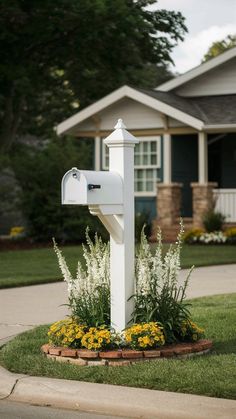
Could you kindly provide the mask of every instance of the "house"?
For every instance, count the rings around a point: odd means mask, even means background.
[[[78,137],[93,137],[95,150],[95,170],[106,170],[108,166],[108,151],[101,140],[112,131],[118,118],[122,118],[129,131],[141,141],[135,149],[135,200],[137,212],[148,211],[153,219],[157,219],[162,228],[173,231],[181,215],[188,226],[200,226],[203,214],[216,198],[216,208],[226,215],[226,222],[236,223],[236,48],[232,48],[207,62],[151,90],[145,90],[125,85],[99,100],[58,125],[57,134],[69,134]]]

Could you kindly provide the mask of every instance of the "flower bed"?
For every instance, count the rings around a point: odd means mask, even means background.
[[[188,244],[201,244],[205,245],[212,244],[218,245],[216,244],[236,244],[236,227],[232,227],[227,229],[223,231],[215,231],[209,232],[202,230],[204,229],[195,228],[190,230],[186,232],[183,238],[184,242]]]
[[[118,366],[131,365],[137,362],[142,362],[166,358],[181,358],[208,353],[212,347],[212,341],[204,339],[196,342],[182,343],[167,345],[159,349],[153,350],[148,350],[140,351],[123,349],[125,350],[94,351],[83,349],[78,350],[64,347],[55,347],[49,344],[42,345],[41,351],[47,356],[47,358],[62,362],[74,364],[80,366],[102,366],[106,365],[111,366]]]
[[[209,350],[212,342],[199,340],[204,337],[204,331],[192,321],[189,309],[190,303],[184,301],[187,287],[192,270],[188,274],[182,286],[178,284],[178,276],[180,269],[180,255],[183,233],[182,221],[180,231],[175,245],[171,245],[167,253],[163,256],[161,231],[159,230],[157,236],[157,246],[154,256],[143,230],[141,236],[141,241],[136,258],[135,267],[135,294],[129,297],[134,301],[132,317],[127,327],[121,333],[112,328],[110,314],[110,292],[109,245],[104,243],[96,235],[94,244],[87,233],[87,249],[84,245],[84,256],[86,264],[86,270],[79,262],[75,279],[72,277],[65,260],[54,240],[54,247],[64,279],[68,286],[69,305],[71,310],[71,317],[57,322],[51,325],[48,332],[49,344],[43,347],[49,357],[55,357],[63,362],[67,359],[74,360],[80,365],[101,365],[117,362],[124,364],[150,359],[188,354]],[[205,342],[205,347],[198,341]]]

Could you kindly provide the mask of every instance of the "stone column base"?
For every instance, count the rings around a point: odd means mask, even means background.
[[[157,204],[158,224],[162,227],[172,227],[174,224],[179,223],[180,214],[181,210],[182,192],[182,183],[169,183],[171,184],[158,183],[157,188]]]
[[[201,184],[197,183],[193,182],[195,183],[191,183],[193,200],[193,223],[194,227],[201,227],[203,226],[202,221],[204,214],[211,209],[215,208],[214,207],[213,189],[217,187],[219,185],[218,184],[214,182],[210,182],[205,184]]]

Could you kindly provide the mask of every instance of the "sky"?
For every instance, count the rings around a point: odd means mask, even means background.
[[[171,70],[180,74],[193,68],[200,64],[204,55],[213,42],[224,39],[229,34],[236,34],[236,0],[158,0],[157,5],[151,7],[171,10],[180,11],[186,19],[185,23],[188,29],[184,42],[179,43],[178,47],[175,47],[171,56],[175,64],[175,67],[171,67]]]

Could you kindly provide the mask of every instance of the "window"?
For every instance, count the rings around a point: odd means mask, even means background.
[[[149,137],[140,137],[138,138],[140,142],[135,146],[134,153],[134,182],[135,196],[152,196],[156,195],[156,184],[159,179],[159,170],[161,166],[161,144],[160,137]],[[109,165],[109,153],[108,148],[103,142],[103,169],[108,169]]]

